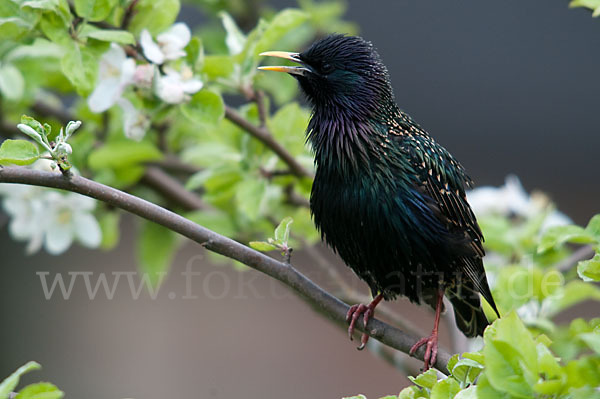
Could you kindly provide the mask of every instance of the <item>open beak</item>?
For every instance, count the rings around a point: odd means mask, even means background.
[[[257,68],[261,70],[281,72],[290,73],[288,74],[303,76],[308,72],[310,72],[310,69],[308,69],[300,58],[298,53],[279,51],[268,51],[260,54],[260,56],[271,56],[286,59],[300,64],[303,66],[262,66]]]

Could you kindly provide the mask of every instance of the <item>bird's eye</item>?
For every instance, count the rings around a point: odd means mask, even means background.
[[[321,67],[321,71],[326,74],[332,72],[334,68],[331,64],[327,63],[324,63]]]

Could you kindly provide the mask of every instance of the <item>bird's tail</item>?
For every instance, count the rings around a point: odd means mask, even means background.
[[[489,323],[481,306],[481,302],[477,293],[474,295],[465,295],[464,291],[460,294],[448,288],[446,294],[453,306],[457,327],[469,338],[479,335],[483,335],[484,329],[491,323]]]

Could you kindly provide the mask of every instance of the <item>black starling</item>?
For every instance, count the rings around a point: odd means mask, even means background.
[[[431,335],[418,341],[411,349],[411,354],[421,346],[426,345],[425,370],[435,363],[439,318],[445,294],[452,303],[458,327],[468,338],[482,334],[488,322],[481,306],[479,294],[498,312],[489,288],[483,266],[482,233],[466,198],[465,189],[472,184],[464,169],[449,152],[439,145],[409,116],[396,105],[387,69],[372,45],[361,38],[336,34],[321,39],[301,54],[276,51],[260,54],[293,60],[301,66],[260,67],[261,69],[288,73],[297,79],[312,107],[312,115],[307,130],[307,137],[315,154],[316,175],[312,188],[310,206],[314,221],[323,238],[356,274],[370,286],[374,299],[369,305],[353,305],[347,315],[351,339],[356,320],[363,314],[365,325],[373,314],[374,308],[382,299],[390,300],[401,294],[416,303],[425,302],[436,310],[435,324]],[[364,346],[369,336],[362,334],[360,350]]]

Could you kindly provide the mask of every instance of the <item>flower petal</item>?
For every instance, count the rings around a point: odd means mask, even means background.
[[[164,63],[165,59],[162,51],[158,44],[154,42],[148,30],[144,29],[141,33],[140,40],[140,44],[142,48],[145,57],[151,62],[159,65]]]
[[[100,59],[99,64],[99,68],[98,79],[101,80],[107,79],[113,77],[117,77],[120,73],[121,68],[123,64],[127,58],[126,54],[122,47],[113,43],[112,43],[109,49],[104,53]]]
[[[157,41],[162,44],[167,44],[176,48],[181,49],[185,48],[191,39],[191,32],[188,26],[184,23],[180,22],[173,25],[166,31],[162,33],[157,36]]]
[[[120,85],[124,87],[132,83],[133,83],[133,79],[136,67],[136,64],[134,60],[128,57],[123,63],[121,67]]]
[[[174,72],[168,74],[164,76],[160,76],[157,82],[155,89],[156,95],[160,98],[167,103],[172,104],[177,104],[182,102],[185,98],[185,94],[181,77],[178,73]]]
[[[74,228],[76,237],[81,244],[89,248],[96,248],[100,245],[102,237],[100,226],[94,216],[89,213],[79,213],[74,216]]]
[[[186,93],[192,94],[197,92],[198,91],[203,87],[203,83],[201,80],[197,79],[190,79],[182,82],[183,91]]]
[[[97,203],[95,199],[80,194],[74,193],[69,193],[65,196],[64,200],[64,206],[72,210],[77,211],[91,211],[95,209]]]
[[[97,113],[103,112],[112,107],[116,101],[121,95],[123,91],[119,79],[111,78],[110,79],[100,80],[98,84],[90,96],[87,101],[89,107],[92,112]]]
[[[150,119],[144,114],[138,111],[128,99],[121,98],[118,103],[123,111],[123,129],[126,137],[138,141],[142,139],[150,126]]]
[[[47,230],[45,235],[44,246],[47,252],[53,255],[57,255],[62,253],[70,247],[73,241],[73,225],[70,223],[54,223],[49,230]]]

